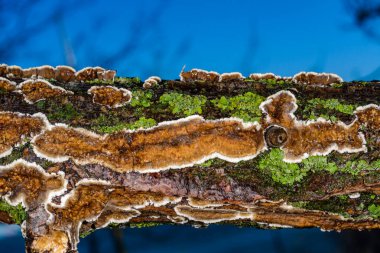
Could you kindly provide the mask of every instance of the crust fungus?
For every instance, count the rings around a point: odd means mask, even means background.
[[[38,75],[37,70],[38,72],[37,68],[33,67],[31,68],[23,69],[22,72],[23,72],[23,76],[21,77],[26,78],[37,78]]]
[[[270,127],[266,129],[266,140],[268,145],[276,147],[281,147],[284,151],[284,160],[290,162],[299,162],[303,159],[315,155],[325,155],[335,150],[341,153],[346,152],[355,152],[366,151],[365,140],[363,134],[359,132],[360,122],[356,119],[349,125],[344,124],[343,122],[333,123],[320,118],[315,121],[309,121],[305,122],[297,120],[294,114],[297,108],[296,99],[294,95],[288,91],[281,91],[269,97],[260,106],[261,110],[267,115],[264,121],[264,127]]]
[[[132,93],[128,90],[123,88],[118,88],[111,86],[92,86],[88,91],[87,93],[93,96],[93,102],[102,105],[106,106],[110,108],[114,108],[121,107],[125,105],[130,102],[132,97]]]
[[[14,91],[16,88],[16,83],[9,80],[5,78],[1,77],[0,78],[0,89],[4,90],[5,91],[9,91],[7,92]]]
[[[97,70],[91,67],[86,67],[76,72],[75,75],[76,81],[85,81],[92,80],[97,78]]]
[[[257,81],[261,79],[275,79],[273,80],[281,79],[281,77],[276,75],[272,73],[253,73],[249,75],[249,78],[254,80]]]
[[[37,78],[52,79],[56,78],[55,77],[55,70],[52,66],[46,65],[38,67],[37,68]]]
[[[219,82],[231,81],[236,80],[243,80],[244,78],[244,77],[241,73],[237,72],[233,72],[229,73],[225,73],[221,74],[219,78]]]
[[[62,175],[50,174],[46,173],[40,166],[34,163],[30,163],[21,159],[15,161],[9,165],[0,167],[0,194],[6,198],[9,203],[15,205],[22,202],[26,209],[32,209],[42,204],[46,203],[50,200],[52,193],[56,193],[62,191],[65,185],[64,180]]]
[[[51,231],[47,234],[36,238],[35,237],[31,245],[32,252],[39,253],[49,252],[60,253],[64,253],[68,252],[69,246],[69,242],[68,237],[66,233],[62,231]]]
[[[241,219],[245,219],[254,220],[254,213],[250,212],[230,209],[212,208],[194,208],[189,206],[183,205],[178,205],[173,208],[177,214],[177,215],[185,217],[191,220],[198,221],[205,223],[215,223],[225,221],[236,220]]]
[[[103,80],[106,81],[111,81],[113,82],[116,75],[116,71],[114,70],[106,70],[103,74]]]
[[[182,198],[174,197],[168,197],[160,193],[148,192],[141,192],[133,191],[128,188],[122,187],[113,187],[106,182],[90,180],[84,180],[79,182],[71,193],[63,197],[61,205],[49,204],[47,208],[49,212],[53,214],[51,224],[53,229],[68,231],[71,244],[75,249],[79,239],[79,231],[83,221],[94,222],[96,228],[104,227],[111,222],[123,223],[136,216],[140,215],[140,212],[134,209],[142,208],[148,205],[160,206],[170,203],[176,203]]]
[[[335,83],[339,83],[343,82],[343,79],[337,75],[332,73],[326,73],[306,72],[301,72],[293,76],[293,81],[296,83],[303,84],[307,84],[314,85],[312,84],[329,85]]]
[[[0,75],[1,77],[5,77],[7,73],[7,67],[9,67],[5,64],[0,64]]]
[[[43,100],[49,98],[56,97],[61,95],[72,94],[72,92],[51,84],[48,81],[44,80],[39,79],[35,80],[27,80],[19,84],[17,87],[21,92],[23,95],[26,102],[32,104],[38,101]]]
[[[0,112],[0,134],[1,138],[0,149],[0,157],[6,156],[10,154],[14,146],[19,145],[25,142],[29,138],[34,136],[38,134],[44,130],[48,124],[45,115],[38,113],[33,115],[33,116],[25,114],[9,112]]]
[[[220,76],[219,73],[212,71],[207,71],[199,69],[193,69],[187,72],[182,71],[180,74],[180,80],[184,82],[199,81],[204,81],[215,82],[219,81]]]
[[[72,128],[60,125],[53,127],[32,140],[35,153],[41,157],[54,161],[63,161],[70,158],[81,164],[99,163],[119,172],[137,171],[142,172],[151,172],[174,168],[181,168],[194,165],[216,157],[233,162],[252,159],[266,148],[262,130],[257,123],[245,123],[237,119],[205,120],[199,116],[191,116],[186,118],[162,123],[155,127],[146,130],[122,131],[110,134],[100,135],[81,129]]]
[[[188,204],[193,207],[199,208],[212,207],[220,207],[224,205],[224,203],[219,201],[211,201],[197,198],[193,198],[191,197],[189,198],[188,199]]]
[[[21,67],[14,65],[10,66],[7,66],[7,68],[6,72],[7,72],[6,76],[9,78],[21,78],[23,77],[23,73]]]
[[[354,113],[357,115],[358,119],[359,122],[364,125],[371,129],[378,130],[380,130],[380,105],[370,104],[369,105],[360,107],[358,107]]]
[[[161,78],[157,76],[152,76],[150,77],[144,81],[143,86],[144,89],[148,89],[152,87],[152,86],[156,86],[160,81],[161,83]]]
[[[75,78],[75,69],[69,66],[57,66],[55,69],[55,79],[58,81],[64,82],[68,82],[74,80]]]

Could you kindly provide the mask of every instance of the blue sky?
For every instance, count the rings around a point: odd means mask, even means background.
[[[79,8],[72,5],[61,8],[62,17],[59,21],[51,24],[16,53],[10,62],[0,59],[10,64],[17,64],[25,67],[44,64],[65,64],[63,37],[65,38],[75,55],[77,69],[89,65],[101,65],[106,57],[118,51],[119,48],[131,41],[137,41],[132,50],[117,55],[118,61],[105,67],[116,68],[121,75],[145,77],[151,75],[159,75],[165,78],[176,78],[184,64],[189,69],[194,67],[221,72],[240,71],[247,75],[253,72],[272,72],[282,75],[292,75],[303,70],[333,72],[337,73],[345,79],[358,79],[368,75],[380,66],[380,43],[371,40],[353,26],[353,19],[346,10],[341,0],[292,0],[286,1],[276,0],[270,1],[240,0],[171,0],[107,1],[99,0],[85,4]],[[32,23],[44,18],[59,1],[51,1],[31,9],[32,17],[26,21]],[[141,26],[141,32],[135,33],[136,27]]]
[[[64,37],[75,56],[77,68],[104,63],[104,58],[117,52],[122,47],[132,41],[136,43],[129,52],[117,55],[118,61],[105,67],[116,68],[121,75],[145,77],[151,75],[159,75],[165,78],[177,78],[182,66],[186,65],[188,69],[196,67],[221,72],[240,71],[247,75],[253,72],[272,72],[282,75],[292,75],[303,70],[333,72],[337,73],[345,79],[358,79],[368,75],[380,66],[380,43],[371,40],[353,25],[353,19],[344,7],[342,0],[311,0],[307,1],[295,0],[284,1],[278,0],[269,1],[229,0],[175,0],[109,1],[99,0],[74,8],[68,4],[59,9],[61,18],[36,35],[8,61],[4,58],[0,60],[10,64],[17,64],[25,67],[44,64],[58,65],[67,63],[64,56]],[[31,17],[26,21],[32,24],[47,15],[60,1],[51,1],[32,8]]]

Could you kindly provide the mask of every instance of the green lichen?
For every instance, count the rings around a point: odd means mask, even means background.
[[[151,106],[152,102],[153,93],[151,91],[135,90],[137,91],[132,91],[132,98],[130,104],[133,107],[147,108]]]
[[[337,112],[348,115],[353,115],[355,109],[358,105],[349,104],[345,104],[341,102],[337,99],[327,99],[313,98],[315,99],[308,100],[303,113],[308,118],[314,120],[320,117],[324,118],[333,122],[337,122],[337,118],[334,114]]]
[[[228,97],[223,96],[218,99],[211,100],[211,103],[218,108],[223,112],[228,112],[231,116],[239,118],[246,122],[253,121],[258,121],[261,116],[261,111],[258,106],[266,99],[261,96],[251,92],[246,92],[245,94],[232,97]]]
[[[314,171],[312,172],[321,171],[326,171],[330,173],[330,174],[334,174],[338,169],[338,166],[333,162],[328,162],[327,157],[325,156],[312,156],[305,159],[302,162],[303,168],[307,171]]]
[[[368,209],[370,216],[376,219],[379,219],[380,217],[380,205],[371,204],[368,208]]]
[[[165,93],[161,96],[159,100],[160,104],[167,107],[171,110],[172,114],[188,116],[196,114],[202,114],[202,108],[206,103],[207,99],[205,96],[201,95],[197,95],[193,96],[184,94],[181,94],[176,92],[172,92],[170,93]]]
[[[49,120],[55,120],[70,121],[73,119],[81,116],[79,112],[78,113],[72,103],[69,102],[63,105],[53,104],[51,108],[51,112],[47,114],[47,116]]]
[[[282,150],[275,148],[261,158],[258,166],[260,170],[267,172],[271,175],[273,181],[285,185],[291,186],[296,182],[300,182],[307,173],[307,169],[301,167],[295,163],[287,163],[283,161],[284,156]]]
[[[20,224],[25,220],[27,216],[26,212],[20,203],[16,206],[13,206],[9,204],[5,201],[4,200],[0,200],[0,211],[3,211],[9,214],[9,215],[13,220],[15,224]]]
[[[120,131],[124,129],[128,129],[133,130],[141,128],[149,128],[154,126],[157,124],[155,120],[151,118],[140,117],[138,120],[132,123],[119,123],[115,125],[109,126],[104,126],[100,125],[92,127],[93,130],[103,133],[112,133]]]

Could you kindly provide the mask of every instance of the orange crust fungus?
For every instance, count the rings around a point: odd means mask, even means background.
[[[93,96],[93,102],[97,104],[106,106],[110,108],[115,108],[123,106],[130,102],[132,97],[132,93],[128,90],[123,88],[118,88],[111,86],[92,86],[88,91],[87,93]]]
[[[15,205],[21,201],[27,209],[31,209],[49,201],[50,195],[53,192],[61,191],[64,187],[64,180],[62,175],[52,175],[45,172],[41,167],[34,163],[30,163],[20,159],[6,166],[0,166],[0,194],[6,198],[10,203]]]
[[[296,83],[314,85],[312,84],[329,85],[335,83],[339,83],[343,82],[343,79],[337,75],[332,73],[326,73],[306,72],[301,72],[293,76],[293,81]]]
[[[68,82],[74,80],[75,78],[75,69],[69,66],[64,66],[60,65],[55,68],[55,79],[58,81],[64,82]]]
[[[180,120],[161,123],[155,127],[146,130],[124,131],[110,134],[100,135],[81,129],[77,129],[64,126],[55,126],[41,134],[32,141],[35,153],[41,157],[54,161],[63,161],[71,158],[81,164],[99,163],[119,172],[127,172],[131,171],[148,172],[164,170],[170,168],[180,168],[190,166],[196,163],[201,163],[209,159],[217,157],[225,160],[234,162],[251,159],[265,149],[265,145],[262,128],[256,123],[244,123],[238,119],[206,120],[199,116],[191,116]]]
[[[144,89],[148,89],[152,87],[157,85],[160,81],[161,83],[161,78],[157,76],[152,76],[150,77],[144,81],[143,86]]]
[[[6,75],[9,78],[22,78],[23,74],[21,67],[14,65],[10,66],[7,66]]]
[[[14,146],[19,145],[25,142],[27,138],[30,138],[38,134],[44,130],[47,126],[47,120],[44,114],[39,113],[32,115],[23,114],[19,113],[7,112],[0,112],[0,136],[1,140],[0,145],[0,157],[6,156],[10,154]]]
[[[16,88],[16,83],[9,80],[5,78],[1,77],[0,78],[0,89],[4,90],[5,91],[9,91],[7,92],[14,91]]]
[[[18,90],[22,93],[26,102],[32,104],[38,101],[42,100],[63,95],[72,94],[72,92],[51,84],[48,81],[44,80],[39,79],[35,80],[28,80],[21,83],[17,86]]]
[[[69,246],[69,241],[68,237],[66,233],[62,231],[49,231],[49,233],[43,236],[35,237],[31,245],[32,252],[37,253],[53,252],[56,253],[64,253],[68,252]]]
[[[124,223],[137,216],[141,213],[135,209],[143,208],[148,205],[160,206],[172,203],[177,203],[182,198],[166,196],[160,193],[134,191],[124,187],[115,187],[110,185],[106,182],[90,180],[83,180],[77,184],[74,190],[69,194],[64,197],[64,202],[60,205],[48,204],[47,208],[49,212],[53,214],[53,218],[50,222],[53,229],[67,231],[69,232],[71,244],[74,246],[79,242],[79,231],[83,221],[94,222],[97,229],[106,226],[111,222]]]
[[[199,69],[193,69],[187,72],[182,71],[180,74],[180,80],[185,82],[196,81],[201,81],[218,82],[220,77],[219,73],[212,71],[207,71]]]
[[[282,138],[284,143],[281,148],[284,150],[284,160],[290,162],[299,162],[303,159],[315,155],[325,155],[335,150],[341,153],[346,152],[355,152],[366,151],[365,140],[363,134],[359,132],[360,122],[356,119],[349,125],[344,124],[343,122],[333,123],[320,118],[315,121],[301,121],[297,120],[294,114],[297,108],[296,99],[294,95],[288,91],[281,91],[269,97],[260,106],[261,110],[267,115],[264,120],[263,124],[265,128],[272,126],[277,126],[282,127],[287,134]]]

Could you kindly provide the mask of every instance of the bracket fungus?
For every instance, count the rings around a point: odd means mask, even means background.
[[[148,89],[152,87],[157,85],[160,81],[161,83],[161,78],[157,76],[152,76],[150,77],[144,81],[143,86],[144,89]]]
[[[207,71],[199,69],[193,69],[187,72],[182,71],[180,74],[180,80],[184,82],[195,81],[203,81],[214,82],[218,82],[220,77],[219,73],[212,71]]]
[[[16,83],[7,79],[7,78],[0,77],[0,89],[4,90],[5,91],[9,91],[7,92],[14,91],[16,88]]]
[[[335,83],[339,83],[343,82],[343,79],[339,76],[335,74],[331,73],[326,73],[306,72],[301,72],[293,76],[293,80],[295,83],[308,84],[314,85],[312,84],[329,85]]]
[[[122,88],[118,88],[111,86],[92,86],[88,91],[87,93],[93,96],[93,102],[97,104],[106,106],[110,108],[114,108],[121,107],[127,104],[131,101],[132,95],[132,94],[129,90]]]
[[[50,98],[57,97],[63,95],[74,94],[70,91],[68,91],[60,87],[50,84],[48,81],[40,79],[36,79],[38,80],[27,80],[21,83],[17,86],[18,91],[23,94],[24,98],[27,103],[32,104],[41,100],[44,100]]]
[[[0,112],[0,134],[1,138],[0,149],[0,158],[9,155],[12,151],[14,146],[21,145],[29,139],[27,138],[31,138],[42,132],[47,126],[47,121],[46,116],[40,113],[37,113],[33,115],[29,115],[20,113],[8,112]]]

